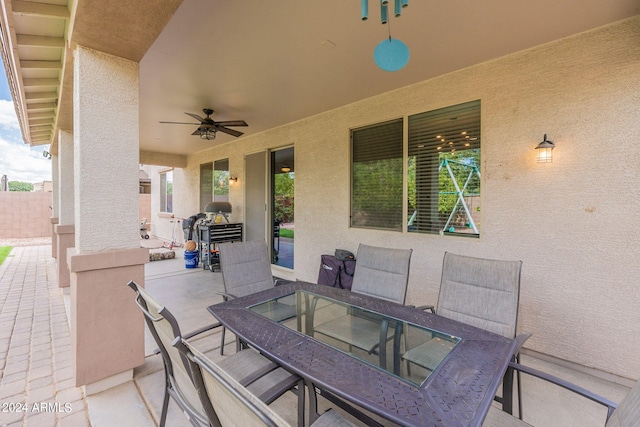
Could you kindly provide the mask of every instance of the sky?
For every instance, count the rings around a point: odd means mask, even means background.
[[[31,147],[23,141],[14,106],[8,86],[4,69],[0,60],[0,176],[7,175],[8,181],[17,181],[33,183],[45,181],[51,181],[51,161],[42,155],[43,151],[49,149],[49,145],[42,145]]]

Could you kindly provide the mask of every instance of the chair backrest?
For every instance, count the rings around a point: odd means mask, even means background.
[[[452,254],[447,252],[444,256],[440,290],[438,300],[437,313],[442,316],[468,324],[511,338],[515,337],[517,324],[521,272],[522,262],[485,259]]]
[[[289,423],[283,419],[268,406],[217,365],[192,346],[182,339],[175,339],[174,344],[184,355],[189,362],[193,373],[194,383],[206,412],[212,425],[216,427],[238,427],[253,426],[290,427]]]
[[[640,380],[634,386],[629,393],[618,406],[606,423],[606,427],[637,427],[640,419]]]
[[[238,297],[246,296],[259,291],[272,288],[274,285],[268,253],[266,244],[264,240],[259,241],[234,242],[223,243],[219,245],[219,250],[220,262],[223,280],[226,293]]]
[[[351,291],[380,298],[401,304],[405,303],[412,249],[393,249],[360,244],[357,252],[355,269]]]
[[[174,316],[143,288],[138,286],[135,282],[131,281],[128,285],[137,293],[136,303],[143,313],[148,327],[161,352],[167,373],[175,388],[188,405],[199,414],[205,414],[201,405],[191,377],[186,368],[186,359],[183,359],[180,353],[172,344],[176,337],[181,337],[180,329]]]

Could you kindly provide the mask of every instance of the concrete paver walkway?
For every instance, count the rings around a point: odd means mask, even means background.
[[[63,292],[57,285],[55,260],[51,256],[51,245],[15,247],[0,268],[0,426],[90,426],[84,390],[74,386],[71,365],[71,348],[69,324],[65,310]]]

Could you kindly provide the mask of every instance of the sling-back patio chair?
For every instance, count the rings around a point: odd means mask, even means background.
[[[165,392],[159,426],[165,425],[170,396],[175,401],[194,426],[208,426],[209,421],[195,389],[187,361],[172,344],[176,337],[182,337],[177,321],[170,311],[163,306],[143,288],[132,281],[128,284],[136,293],[135,302],[143,313],[147,325],[156,343],[163,358],[165,375]],[[304,415],[304,389],[299,376],[290,373],[250,348],[227,357],[218,364],[237,381],[247,387],[263,402],[269,404],[289,390],[294,390],[298,395],[298,399],[301,404],[300,414]]]
[[[440,289],[437,306],[438,315],[477,327],[511,338],[516,338],[518,342],[518,351],[513,357],[517,357],[520,348],[531,334],[525,333],[516,336],[522,262],[485,259],[466,256],[446,252],[444,256]],[[433,371],[436,367],[435,363],[433,354],[438,354],[445,347],[439,338],[433,338],[408,350],[402,357],[402,359]],[[518,398],[520,414],[522,410],[521,406],[520,377],[518,376]],[[420,308],[436,312],[433,306],[424,306]]]
[[[260,426],[279,427],[290,427],[289,423],[253,394],[218,364],[214,363],[192,346],[180,338],[176,338],[173,344],[183,355],[187,361],[193,374],[193,382],[212,427],[256,427]],[[312,427],[356,427],[332,409],[318,416],[311,417]],[[300,422],[300,415],[298,415],[299,427],[303,426]],[[299,387],[303,388],[302,381]]]
[[[221,294],[225,301],[234,298],[242,297],[257,292],[272,288],[275,286],[266,244],[264,240],[224,243],[219,245],[220,266],[224,284],[224,293]],[[296,313],[295,306],[274,301],[270,307],[273,319],[277,321],[294,317]],[[221,338],[220,354],[223,354],[226,327],[223,327]],[[240,343],[236,339],[236,349],[240,349]]]
[[[351,291],[401,304],[405,303],[412,249],[393,249],[360,244],[357,252],[355,269]],[[382,342],[380,337],[387,336],[387,341],[393,338],[394,328],[383,325],[378,321],[372,321],[365,311],[351,310],[344,315],[318,325],[314,327],[313,332],[325,335],[354,347],[364,350],[371,354],[378,353],[380,366],[386,367],[385,351],[379,351],[379,347],[387,344]],[[381,327],[388,329],[381,332]]]
[[[640,424],[640,381],[635,384],[631,390],[619,405],[586,389],[554,376],[532,368],[512,362],[509,367],[522,373],[536,377],[558,386],[566,389],[602,405],[607,408],[605,427],[638,427]],[[483,424],[483,427],[530,427],[530,424],[523,421],[496,407],[492,406]]]

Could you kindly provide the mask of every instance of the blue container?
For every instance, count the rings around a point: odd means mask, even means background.
[[[184,254],[185,264],[185,268],[197,268],[199,261],[198,256],[199,252],[197,251],[185,251]]]

